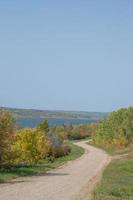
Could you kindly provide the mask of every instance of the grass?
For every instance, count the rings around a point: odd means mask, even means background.
[[[98,185],[93,194],[93,200],[133,200],[133,154],[131,153],[126,157],[115,160],[112,161],[106,169],[103,174],[103,177],[100,184]]]
[[[2,182],[2,183],[18,177],[25,176],[29,176],[31,175],[43,173],[47,171],[55,168],[60,166],[64,164],[68,161],[70,161],[76,159],[81,156],[84,152],[84,149],[80,147],[75,145],[71,142],[70,141],[71,150],[70,154],[66,156],[58,158],[52,159],[47,159],[40,161],[37,165],[31,166],[24,166],[26,167],[18,166],[8,167],[4,168],[0,168],[0,182]]]
[[[107,151],[110,155],[118,155],[129,154],[133,152],[133,146],[131,145],[129,146],[118,149],[111,149]]]

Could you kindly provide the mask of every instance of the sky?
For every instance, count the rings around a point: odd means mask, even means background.
[[[109,1],[105,0],[52,0],[31,0],[25,0],[21,1],[13,0],[1,0],[0,3],[0,106],[14,107],[19,108],[26,108],[58,110],[77,110],[86,111],[109,112],[122,107],[133,106],[133,13],[133,0],[113,0]]]

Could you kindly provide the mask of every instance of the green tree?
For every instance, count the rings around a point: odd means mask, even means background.
[[[131,107],[127,109],[123,108],[117,111],[111,113],[107,118],[103,120],[99,123],[95,133],[92,138],[93,138],[93,142],[98,145],[106,147],[112,146],[121,147],[119,146],[124,146],[128,144],[133,142],[133,107],[132,109]]]
[[[45,120],[43,121],[39,124],[38,124],[37,128],[42,131],[47,135],[49,132],[49,127],[48,120]]]

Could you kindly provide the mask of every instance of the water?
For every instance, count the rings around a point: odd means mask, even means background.
[[[62,118],[50,118],[49,120],[48,118],[49,125],[50,127],[57,126],[65,124],[74,124],[72,125],[76,124],[74,125],[82,124],[86,124],[90,123],[95,121],[93,121],[88,119],[68,119],[64,118],[66,119]],[[39,118],[19,118],[17,122],[18,122],[18,124],[22,127],[30,127],[32,128],[36,126],[42,121],[45,119]]]

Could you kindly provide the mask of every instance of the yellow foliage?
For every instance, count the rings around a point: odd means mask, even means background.
[[[35,129],[30,128],[26,128],[19,131],[16,136],[16,141],[14,145],[13,146],[14,153],[15,153],[17,157],[16,162],[20,162],[28,164],[36,163],[37,161],[46,157],[49,151],[49,149],[50,145],[48,140],[44,134],[39,130],[34,128]]]
[[[118,147],[122,147],[126,145],[127,145],[128,142],[124,134],[122,129],[120,128],[117,133],[115,138],[113,138],[112,143],[114,145]]]

